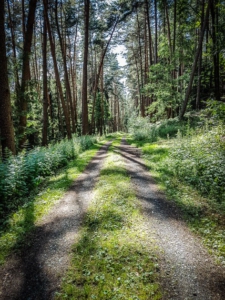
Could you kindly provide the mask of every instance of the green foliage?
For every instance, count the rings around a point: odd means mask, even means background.
[[[207,109],[202,113],[207,113],[209,115],[213,117],[213,119],[218,120],[224,123],[225,123],[225,103],[220,101],[212,100],[208,100],[207,103]]]
[[[153,144],[148,142],[148,140],[134,141],[137,146],[141,147],[146,164],[155,178],[161,185],[165,191],[168,199],[175,202],[180,207],[184,217],[192,229],[202,237],[204,243],[208,248],[221,262],[225,262],[224,218],[225,210],[225,128],[223,123],[209,127],[209,124],[215,124],[214,117],[201,128],[197,127],[195,129],[191,126],[199,125],[199,122],[188,122],[182,129],[177,131],[176,138],[173,139],[161,140]],[[164,138],[170,128],[164,122],[165,128],[162,124]],[[174,128],[176,121],[172,120],[167,124]]]
[[[170,119],[161,121],[154,123],[150,123],[149,117],[144,118],[140,117],[131,117],[128,123],[129,131],[132,135],[134,139],[138,141],[145,140],[150,142],[154,142],[158,140],[158,138],[167,138],[176,137],[179,131],[183,136],[188,130],[187,121],[181,121],[177,118]],[[189,118],[189,129],[194,128],[198,125],[199,118],[198,117],[194,118]]]
[[[56,174],[47,178],[42,184],[42,185],[32,189],[27,197],[22,197],[20,202],[15,201],[15,199],[7,202],[7,208],[10,204],[13,211],[6,212],[2,210],[0,213],[0,264],[4,263],[6,257],[14,250],[19,250],[22,245],[31,243],[29,237],[27,239],[27,234],[33,229],[36,223],[43,215],[47,213],[54,203],[62,197],[66,191],[85,168],[88,163],[93,157],[95,155],[101,144],[94,144],[90,149],[85,151],[78,155],[78,157],[70,161],[68,165],[58,170]]]
[[[86,216],[83,230],[78,241],[74,246],[73,250],[72,263],[66,278],[64,279],[62,291],[55,297],[58,299],[112,299],[116,300],[123,299],[153,299],[151,300],[161,299],[161,295],[157,281],[157,274],[158,264],[154,254],[153,241],[149,242],[144,232],[144,222],[143,218],[140,214],[138,205],[133,191],[130,186],[130,179],[123,166],[121,157],[115,153],[110,155],[101,173],[100,179],[97,186],[95,199]]]
[[[15,203],[13,199],[20,198],[28,194],[30,189],[40,184],[46,176],[49,176],[55,174],[56,170],[68,164],[69,161],[76,158],[78,154],[87,149],[96,142],[96,137],[86,136],[78,137],[74,136],[71,140],[64,140],[55,144],[50,145],[46,148],[42,147],[38,147],[33,150],[27,152],[25,151],[14,157],[10,157],[5,161],[0,164],[0,188],[1,210],[4,211],[5,207],[9,207]]]
[[[153,65],[150,68],[149,78],[149,82],[144,88],[144,93],[150,96],[154,94],[154,102],[149,106],[148,111],[149,113],[153,113],[154,120],[158,120],[159,118],[166,117],[166,109],[171,109],[174,113],[177,108],[183,100],[184,94],[180,92],[181,89],[185,91],[186,84],[186,80],[189,76],[186,74],[175,79],[173,77],[174,66],[168,62],[161,62],[161,63]]]
[[[194,133],[182,139],[180,139],[178,143],[174,145],[173,150],[170,154],[170,159],[168,163],[168,167],[174,174],[176,176],[182,180],[196,187],[204,195],[216,200],[221,203],[223,202],[225,207],[225,142],[224,138],[225,134],[225,130],[224,126],[220,125],[197,135]]]
[[[133,117],[129,119],[128,123],[129,133],[131,133],[135,140],[141,141],[146,139],[152,142],[156,140],[157,140],[156,124],[150,124],[148,118],[137,117],[133,116]]]

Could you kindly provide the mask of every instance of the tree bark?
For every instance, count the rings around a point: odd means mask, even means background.
[[[144,76],[143,67],[143,63],[142,52],[141,35],[141,29],[138,15],[138,11],[137,13],[137,17],[138,33],[138,38],[139,50],[139,54],[140,72],[140,83],[141,85],[140,87],[142,90],[143,86],[143,74]],[[142,93],[140,91],[140,106],[141,116],[144,117],[145,117],[144,101],[144,97]]]
[[[66,91],[70,106],[71,113],[72,129],[73,134],[76,130],[75,121],[75,116],[72,98],[72,95],[70,85],[68,72],[67,68],[66,53],[65,46],[64,48],[62,36],[60,30],[57,13],[58,13],[57,9],[58,5],[58,1],[56,0],[55,3],[55,18],[57,31],[59,39],[62,56],[63,60],[63,64],[65,79]]]
[[[84,32],[85,36],[84,43],[84,47],[83,66],[83,71],[82,100],[82,134],[86,136],[89,132],[88,117],[88,108],[87,89],[87,83],[88,75],[87,77],[88,72],[87,68],[88,62],[88,54],[89,34],[89,25],[90,5],[90,0],[84,0],[84,19],[85,27]]]
[[[155,56],[154,61],[156,65],[158,61],[158,49],[157,45],[158,41],[158,19],[157,4],[157,0],[155,0],[154,3],[155,20],[155,52],[154,54]]]
[[[26,28],[24,42],[23,52],[22,73],[22,78],[20,94],[20,109],[19,128],[19,132],[20,136],[19,141],[19,146],[21,149],[23,145],[26,140],[26,136],[25,132],[27,123],[27,107],[28,109],[26,91],[28,87],[28,83],[30,79],[30,61],[31,49],[33,34],[34,23],[35,19],[35,15],[37,0],[30,0],[29,3],[29,9]]]
[[[182,105],[180,113],[179,118],[182,119],[186,111],[186,109],[191,91],[194,78],[195,72],[197,65],[199,57],[201,51],[204,34],[209,17],[209,11],[211,0],[208,0],[208,4],[205,16],[204,22],[202,28],[198,46],[197,49],[194,60],[190,77],[188,86],[183,104]]]
[[[173,25],[173,54],[175,53],[176,43],[176,27],[177,11],[177,2],[178,1],[174,0],[174,18],[173,22],[174,20]]]
[[[66,103],[64,99],[62,87],[60,79],[59,71],[58,69],[56,57],[55,45],[53,39],[49,21],[48,14],[48,10],[47,1],[45,0],[43,0],[45,15],[46,24],[49,38],[51,51],[53,60],[54,68],[56,79],[57,86],[59,93],[60,98],[65,119],[67,135],[70,140],[72,136],[71,134],[70,121],[68,110]]]
[[[94,121],[94,113],[95,107],[96,97],[99,81],[99,80],[103,66],[104,60],[106,54],[110,43],[114,32],[118,23],[119,20],[117,19],[113,27],[113,29],[108,40],[105,48],[102,55],[99,66],[98,71],[96,78],[93,94],[93,100],[92,117],[92,121],[91,123],[93,127]]]
[[[11,38],[12,42],[13,58],[14,71],[15,81],[15,87],[17,98],[18,101],[19,88],[20,90],[19,78],[17,62],[16,46],[15,39],[15,35],[13,22],[11,14],[11,10],[9,2],[9,0],[7,0],[8,13],[10,25]]]
[[[197,87],[196,104],[196,110],[199,110],[200,108],[201,103],[200,99],[201,85],[201,76],[202,60],[202,47],[201,47],[199,60],[198,67],[198,82]],[[204,20],[204,15],[205,1],[203,0],[202,3],[201,21],[202,26],[201,27],[201,31],[202,29],[202,28]]]
[[[149,8],[149,1],[147,0],[145,0],[146,11],[147,25],[148,31],[148,35],[149,51],[149,62],[150,66],[151,66],[153,62],[152,47],[152,41],[151,30],[150,23]]]
[[[218,23],[217,25],[218,15],[217,0],[214,1],[211,1],[211,7],[212,27],[212,33],[213,49],[213,53],[214,73],[214,92],[216,100],[220,100],[220,76],[219,59],[219,55],[217,39],[217,33]]]
[[[10,94],[8,78],[7,62],[6,51],[5,42],[6,44],[5,35],[5,26],[4,28],[5,17],[4,0],[0,0],[0,57],[0,64],[1,68],[0,77],[0,136],[1,140],[2,152],[3,156],[5,155],[5,151],[7,147],[14,155],[16,151],[15,149],[14,132],[11,112]]]
[[[46,21],[44,17],[43,24],[44,22],[43,35],[43,119],[42,138],[42,146],[46,146],[48,142],[47,140],[48,134],[47,135],[48,129],[48,96],[47,77],[47,32]]]

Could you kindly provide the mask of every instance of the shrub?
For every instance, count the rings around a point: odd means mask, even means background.
[[[190,116],[187,123],[187,120],[180,121],[178,118],[168,119],[160,121],[156,123],[150,123],[149,117],[144,118],[142,117],[132,117],[129,121],[129,131],[132,135],[134,139],[139,141],[144,140],[151,142],[156,142],[159,137],[161,138],[176,137],[178,131],[183,135],[187,133],[193,128],[195,128],[199,121],[199,118],[197,117]]]
[[[0,209],[3,209],[5,205],[9,206],[13,199],[27,195],[32,187],[37,186],[42,181],[44,177],[54,174],[58,168],[65,166],[71,160],[76,158],[78,154],[87,149],[96,142],[96,137],[90,136],[77,137],[73,136],[72,140],[64,140],[55,144],[51,144],[47,147],[38,147],[27,152],[25,151],[16,156],[9,157],[6,161],[0,163]]]
[[[225,202],[225,138],[224,140],[225,132],[225,128],[222,124],[209,130],[208,129],[199,134],[194,133],[188,136],[181,138],[175,143],[170,152],[170,157],[167,163],[169,169],[176,176],[182,180],[187,182],[198,189],[202,194],[206,194],[219,202]]]
[[[155,124],[153,124],[149,123],[149,119],[147,118],[138,117],[136,118],[131,118],[128,125],[129,127],[129,133],[131,133],[135,140],[141,141],[142,140],[147,140],[151,142],[153,142],[157,140],[157,128]]]

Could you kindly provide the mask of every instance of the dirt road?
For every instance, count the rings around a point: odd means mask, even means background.
[[[137,197],[142,202],[143,211],[146,217],[146,229],[149,236],[153,236],[159,249],[161,277],[163,290],[165,294],[163,299],[167,300],[171,299],[176,300],[225,300],[225,268],[217,266],[202,245],[200,240],[191,233],[181,218],[181,215],[177,208],[166,200],[164,196],[159,190],[146,168],[137,148],[129,146],[124,139],[122,145],[118,148],[125,161],[127,169],[131,177],[132,185],[135,188]]]
[[[74,184],[66,194],[64,198],[57,203],[36,228],[31,237],[29,237],[31,246],[23,249],[20,255],[13,255],[8,261],[4,267],[0,269],[0,300],[10,300],[14,299],[27,300],[48,300],[53,298],[58,289],[62,278],[66,271],[69,264],[71,247],[75,241],[85,212],[94,195],[93,189],[98,179],[98,176],[103,164],[110,143],[102,147],[81,176],[76,180]]]
[[[142,205],[145,218],[145,229],[151,241],[155,240],[158,250],[161,284],[165,300],[225,300],[225,268],[217,266],[202,245],[200,240],[192,234],[182,220],[179,210],[165,199],[150,175],[145,166],[138,149],[130,146],[123,140],[121,146],[117,148],[123,158],[137,196]],[[0,300],[10,300],[19,299],[42,300],[53,299],[55,294],[59,290],[61,281],[69,265],[71,248],[78,234],[83,217],[94,195],[94,188],[107,153],[109,142],[100,150],[81,176],[77,180],[62,200],[60,200],[38,225],[30,238],[31,246],[23,249],[20,255],[13,255],[0,270]]]

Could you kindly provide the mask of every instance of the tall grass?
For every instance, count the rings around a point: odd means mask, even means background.
[[[76,158],[78,154],[89,148],[92,144],[96,142],[96,137],[92,136],[86,136],[78,137],[74,136],[71,140],[64,140],[55,144],[52,144],[47,147],[38,147],[33,150],[23,152],[16,156],[9,157],[6,161],[0,163],[0,212],[4,210],[7,207],[15,205],[17,199],[27,195],[30,189],[40,184],[44,179],[44,178],[53,174],[61,167],[67,165],[70,160]]]

